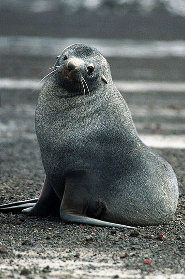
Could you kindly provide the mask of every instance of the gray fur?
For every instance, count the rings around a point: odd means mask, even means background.
[[[90,209],[90,217],[97,218],[93,214],[93,207],[98,213],[99,203],[101,208],[100,214],[96,216],[102,220],[121,224],[138,225],[149,225],[165,223],[172,218],[176,210],[178,199],[178,191],[177,180],[172,168],[165,160],[155,153],[141,141],[137,133],[129,110],[125,101],[113,83],[109,66],[105,58],[95,49],[81,45],[73,45],[64,50],[63,54],[59,56],[56,65],[56,72],[48,78],[43,87],[40,94],[36,111],[36,131],[40,147],[42,159],[47,178],[51,186],[61,203],[61,212],[65,211],[87,216]],[[74,73],[73,81],[68,82],[63,80],[66,61],[61,58],[67,53],[68,59],[76,57],[82,60],[79,70],[88,85],[90,94],[79,85],[79,75]],[[92,76],[88,76],[85,69],[88,63],[94,63],[95,71]]]

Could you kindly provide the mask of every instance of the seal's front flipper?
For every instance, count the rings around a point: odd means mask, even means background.
[[[20,212],[24,209],[27,208],[31,208],[35,205],[38,200],[38,198],[34,198],[36,199],[32,199],[23,201],[19,201],[6,204],[2,205],[0,205],[0,212],[8,213],[9,212],[16,213]]]
[[[60,216],[63,221],[67,223],[76,223],[92,225],[97,226],[108,227],[125,228],[134,229],[135,227],[125,225],[114,223],[109,222],[93,218],[90,217],[77,215],[66,210],[62,208],[60,210]]]

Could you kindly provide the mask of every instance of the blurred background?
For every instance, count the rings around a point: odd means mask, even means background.
[[[185,62],[185,0],[71,0],[0,0],[0,69],[1,73],[0,82],[2,108],[1,113],[1,129],[3,142],[13,142],[21,136],[27,139],[35,139],[34,128],[34,111],[40,86],[39,81],[49,72],[49,68],[54,64],[55,58],[66,46],[75,43],[83,43],[97,47],[108,60],[111,66],[113,79],[129,105],[138,131],[144,141],[151,146],[165,148],[185,148]]]

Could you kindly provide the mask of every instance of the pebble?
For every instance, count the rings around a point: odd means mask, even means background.
[[[51,272],[51,270],[48,264],[47,266],[42,269],[42,272],[47,273]]]
[[[21,254],[17,254],[17,257],[20,258],[23,256]]]
[[[22,245],[32,245],[31,241],[28,239],[26,239],[22,241]]]
[[[125,258],[129,255],[125,252],[121,254],[120,257],[121,258]]]
[[[139,231],[135,230],[133,230],[131,231],[129,236],[134,237],[140,236],[138,235],[140,234]]]
[[[155,236],[151,234],[152,235],[144,235],[143,237],[146,239],[155,239]]]
[[[136,252],[133,252],[129,253],[130,258],[131,257],[134,257],[136,254]]]
[[[182,238],[181,234],[180,236],[179,234],[177,237],[177,240],[181,240]]]
[[[77,253],[75,254],[74,255],[75,258],[80,258],[80,253]]]
[[[15,222],[16,225],[21,225],[22,223],[23,222],[19,219],[16,219]]]
[[[112,257],[113,261],[117,261],[118,259],[118,255],[115,253],[113,253]]]
[[[85,240],[88,241],[93,241],[93,236],[91,235],[87,235],[89,236],[86,236]]]
[[[163,236],[164,238],[163,234],[158,234],[157,237],[157,239],[162,240],[163,240]]]
[[[0,247],[0,254],[7,254],[8,252],[5,247]]]
[[[20,275],[29,275],[31,272],[29,269],[25,268],[23,268],[20,273]]]
[[[144,260],[144,264],[148,264],[148,265],[152,264],[152,261],[150,260]]]
[[[26,218],[24,217],[26,216],[21,216],[20,214],[19,219],[20,221],[24,222]]]

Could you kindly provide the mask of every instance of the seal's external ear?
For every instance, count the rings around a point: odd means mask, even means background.
[[[101,77],[102,81],[103,81],[107,84],[108,83],[107,80],[103,74]]]

